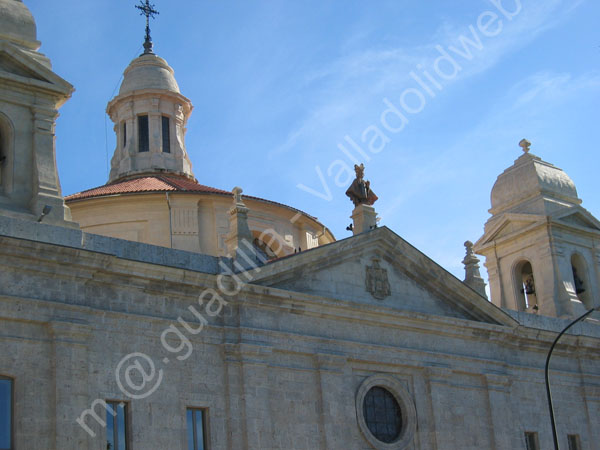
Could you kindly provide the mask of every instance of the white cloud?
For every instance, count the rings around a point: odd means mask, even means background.
[[[543,72],[532,75],[524,79],[513,87],[509,96],[515,99],[512,109],[516,110],[532,106],[538,108],[548,109],[550,103],[555,104],[569,99],[583,91],[590,92],[600,89],[600,72],[594,71],[575,77],[567,73],[559,73]]]
[[[470,22],[457,24],[446,21],[434,32],[430,41],[418,46],[378,50],[368,49],[343,56],[337,60],[308,74],[304,79],[306,95],[312,99],[312,106],[306,116],[289,134],[287,140],[271,152],[271,156],[288,151],[299,145],[305,148],[314,148],[320,140],[332,139],[330,133],[336,129],[341,132],[335,139],[342,139],[344,135],[353,131],[350,124],[363,120],[363,127],[376,123],[383,108],[380,100],[384,97],[396,97],[408,87],[414,87],[415,82],[408,75],[419,64],[431,71],[435,60],[439,55],[435,46],[462,48],[459,37],[472,37],[470,26],[476,28],[479,15],[485,11],[495,10],[491,3],[483,2],[479,8],[473,10]],[[531,0],[522,0],[522,11],[511,21],[500,15],[503,21],[503,30],[497,37],[485,37],[480,35],[483,46],[482,50],[473,50],[473,59],[469,61],[456,57],[463,69],[455,81],[462,81],[489,70],[504,56],[527,45],[542,33],[564,21],[573,10],[586,0],[546,0],[542,2]],[[338,122],[338,126],[322,127],[322,120],[333,111],[344,112],[331,118],[330,122]],[[514,11],[519,0],[503,0],[503,4],[508,11]]]

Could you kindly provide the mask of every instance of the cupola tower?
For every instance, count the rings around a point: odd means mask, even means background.
[[[64,226],[76,226],[71,220],[71,214],[63,199],[56,164],[54,131],[59,108],[69,99],[74,88],[52,71],[50,60],[38,51],[41,44],[37,39],[36,26],[33,16],[21,0],[0,0],[0,207],[2,214],[29,220]]]
[[[485,225],[485,233],[475,245],[475,252],[485,256],[489,279],[492,302],[499,307],[557,317],[567,317],[576,315],[592,307],[599,306],[600,252],[600,222],[582,207],[574,182],[563,170],[530,153],[530,143],[523,139],[520,144],[524,154],[499,176],[491,192],[492,216]]]
[[[150,34],[149,25],[147,21],[144,53],[132,61],[125,71],[118,95],[107,105],[107,112],[114,124],[117,142],[111,164],[109,183],[134,175],[145,173],[171,173],[193,179],[192,167],[185,146],[186,125],[193,108],[190,100],[181,94],[173,70],[164,59],[154,54]],[[140,8],[148,20],[156,12],[147,1],[146,5]]]

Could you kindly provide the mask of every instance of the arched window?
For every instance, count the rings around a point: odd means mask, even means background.
[[[571,263],[573,279],[573,286],[578,297],[583,304],[588,308],[592,307],[587,265],[584,258],[578,254],[573,254],[571,258]]]
[[[516,285],[517,305],[517,309],[521,311],[527,311],[532,312],[537,311],[538,305],[535,282],[532,265],[529,261],[521,261],[515,266],[514,277]]]

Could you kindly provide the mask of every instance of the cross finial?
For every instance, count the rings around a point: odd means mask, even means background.
[[[519,144],[525,154],[529,153],[531,145],[532,145],[531,142],[526,139],[522,139]]]
[[[154,5],[149,2],[149,0],[140,0],[140,5],[134,6],[141,11],[141,15],[146,15],[146,33],[144,45],[144,54],[148,54],[153,53],[152,49],[153,47],[150,32],[149,20],[159,14]]]

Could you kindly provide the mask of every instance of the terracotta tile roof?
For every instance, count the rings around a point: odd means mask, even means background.
[[[188,179],[181,177],[161,175],[151,175],[122,181],[109,184],[88,190],[65,197],[65,201],[71,201],[112,195],[132,193],[155,192],[168,192],[172,191],[185,192],[211,193],[232,196],[231,192],[226,191],[202,185],[193,180]]]
[[[123,180],[70,195],[64,198],[67,202],[122,194],[164,192],[182,192],[212,194],[232,196],[232,192],[219,189],[203,185],[194,180],[179,176],[158,174],[156,175],[142,175],[136,178]],[[297,209],[281,203],[257,197],[243,195],[244,198],[281,206],[304,215],[318,222],[317,218]]]

